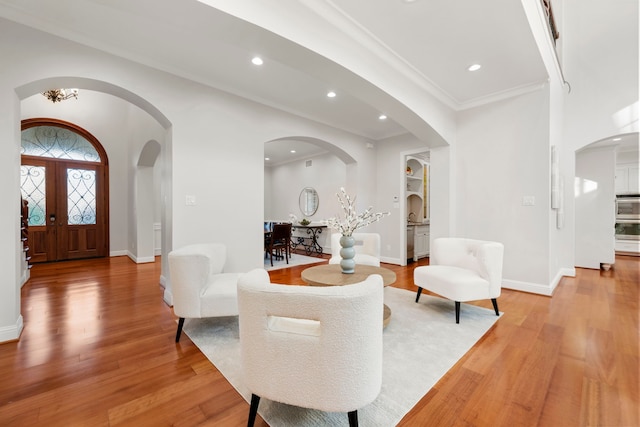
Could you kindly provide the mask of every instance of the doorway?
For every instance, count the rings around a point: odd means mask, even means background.
[[[28,202],[28,238],[29,254],[33,263],[97,257],[105,257],[108,253],[108,171],[106,154],[100,143],[90,133],[72,124],[51,119],[33,119],[22,121],[21,185],[22,198]]]

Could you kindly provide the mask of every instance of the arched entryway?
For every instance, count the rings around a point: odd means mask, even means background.
[[[21,190],[22,198],[28,202],[28,231],[29,255],[33,263],[105,256],[109,255],[108,184],[108,158],[100,142],[90,133],[77,125],[56,119],[37,118],[22,120]]]

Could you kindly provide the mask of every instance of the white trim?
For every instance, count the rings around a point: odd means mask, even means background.
[[[20,336],[23,329],[24,324],[23,323],[23,318],[20,314],[15,325],[0,328],[0,343],[18,340]]]
[[[168,282],[166,277],[165,276],[161,274],[159,282],[160,286],[164,289],[166,289],[167,285]]]
[[[131,260],[137,264],[147,263],[151,263],[156,261],[154,256],[148,257],[137,257],[132,253],[128,251],[127,250],[126,254]]]
[[[386,263],[393,264],[397,265],[402,266],[401,260],[398,258],[385,257],[381,257],[380,260],[381,262]]]
[[[511,280],[503,280],[502,284],[502,288],[531,293],[549,296],[551,296],[553,291],[552,287],[548,285],[526,282]]]
[[[163,299],[166,304],[171,307],[171,306],[173,306],[172,300],[173,302],[173,296],[170,290],[166,288],[163,294]]]
[[[124,250],[119,250],[121,251],[110,251],[109,257],[127,256],[128,255],[128,251]]]
[[[535,283],[510,280],[503,280],[502,287],[508,289],[543,295],[551,296],[563,277],[575,277],[576,273],[575,268],[561,268],[552,281],[547,285]]]

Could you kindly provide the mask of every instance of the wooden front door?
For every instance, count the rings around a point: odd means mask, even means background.
[[[21,186],[22,198],[28,201],[28,239],[29,253],[32,263],[108,256],[108,165],[105,151],[96,139],[85,130],[69,123],[53,119],[31,119],[23,121],[22,144]]]
[[[30,208],[29,242],[31,261],[36,262],[56,261],[83,258],[102,257],[107,255],[106,217],[105,213],[104,168],[100,165],[81,162],[53,160],[23,156],[21,172],[24,192],[25,182],[29,182],[34,191],[43,193],[43,204]]]

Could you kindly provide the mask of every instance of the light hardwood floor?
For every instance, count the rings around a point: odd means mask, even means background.
[[[179,344],[174,343],[176,324],[172,311],[163,301],[159,283],[160,263],[136,265],[125,257],[34,265],[30,281],[22,288],[22,312],[25,328],[19,341],[0,345],[0,426],[246,426],[248,405],[184,334]],[[404,418],[400,426],[639,426],[638,296],[640,257],[617,257],[614,268],[608,272],[578,268],[576,278],[564,278],[552,298],[506,290],[498,300],[503,317]],[[406,268],[386,265],[397,273],[397,287],[413,290],[412,269],[426,260]],[[301,266],[270,273],[274,282],[300,284]],[[490,301],[477,303],[490,309]],[[266,426],[261,419],[255,425]]]

